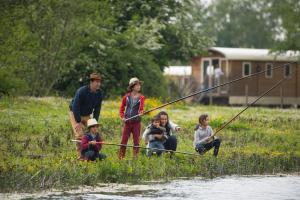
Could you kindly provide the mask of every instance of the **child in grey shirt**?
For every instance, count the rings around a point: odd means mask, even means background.
[[[217,157],[221,141],[220,139],[213,136],[213,131],[211,127],[209,125],[209,118],[207,114],[201,114],[199,118],[199,123],[196,127],[195,129],[194,140],[194,146],[196,151],[200,154],[202,154],[214,147],[214,150],[213,155]]]

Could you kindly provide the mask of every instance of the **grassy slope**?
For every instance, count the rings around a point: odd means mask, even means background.
[[[289,110],[258,108],[251,108],[244,113],[233,123],[218,135],[223,139],[218,159],[213,158],[210,152],[201,157],[186,156],[178,154],[175,158],[171,159],[167,156],[160,158],[148,158],[142,153],[138,160],[132,160],[130,148],[127,158],[121,162],[117,158],[118,148],[110,146],[103,147],[103,152],[108,155],[108,159],[104,161],[95,163],[79,162],[75,159],[74,143],[70,142],[72,135],[68,117],[68,100],[60,98],[22,98],[1,98],[0,103],[0,135],[0,191],[20,190],[68,187],[85,184],[94,185],[98,182],[137,182],[145,180],[161,179],[166,180],[177,177],[198,175],[208,177],[213,177],[228,174],[251,174],[299,172],[300,160],[300,110]],[[193,129],[200,113],[207,112],[211,117],[211,125],[215,129],[239,112],[243,108],[196,106],[188,106],[180,104],[166,108],[171,119],[182,126],[183,130],[177,135],[179,140],[178,151],[195,152],[192,146],[193,134]],[[100,122],[105,141],[119,143],[122,124],[118,118],[118,109],[119,103],[115,101],[108,101],[103,104]],[[146,102],[146,110],[161,103],[153,99]],[[149,115],[142,120],[144,125],[149,121]]]

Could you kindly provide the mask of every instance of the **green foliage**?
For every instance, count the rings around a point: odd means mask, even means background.
[[[263,48],[274,49],[275,51],[296,50],[296,51],[300,50],[299,35],[299,14],[300,6],[298,0],[286,0],[288,1],[272,0],[263,1],[255,0],[216,0],[211,2],[211,3],[203,13],[206,20],[203,21],[203,26],[207,29],[208,35],[215,39],[216,46],[231,47],[258,48]],[[203,8],[200,5],[199,8]]]
[[[76,41],[80,39],[80,35],[75,22],[76,12],[79,12],[79,1],[45,1],[41,2],[27,1],[22,2],[12,7],[9,1],[3,4],[7,9],[2,20],[8,25],[2,28],[6,28],[13,33],[8,35],[4,43],[0,47],[10,49],[3,56],[4,59],[11,57],[10,53],[16,54],[14,59],[9,63],[5,62],[6,66],[11,66],[17,69],[24,80],[30,84],[30,94],[38,96],[43,95],[47,95],[50,91],[55,83],[70,69],[65,66],[70,65],[71,59],[71,55],[75,53]]]
[[[144,91],[149,96],[164,96],[166,85],[162,75],[162,70],[170,60],[184,59],[189,61],[192,56],[199,53],[203,47],[208,45],[207,39],[197,40],[203,37],[197,29],[189,29],[189,34],[185,33],[187,27],[193,27],[194,20],[185,25],[188,20],[182,21],[188,11],[184,8],[192,1],[146,1],[142,0],[128,1],[99,1],[95,0],[87,1],[74,0],[42,1],[1,1],[0,54],[0,67],[14,69],[8,72],[22,80],[30,86],[28,94],[36,96],[44,96],[58,92],[59,95],[71,96],[82,83],[87,83],[86,79],[91,72],[98,71],[103,75],[103,87],[106,94],[111,97],[125,93],[130,77],[137,76],[141,79],[145,80]],[[167,39],[171,37],[176,40]],[[165,50],[169,53],[164,54]],[[175,23],[171,22],[171,18]]]
[[[298,0],[292,0],[282,1],[274,0],[270,0],[271,4],[270,9],[270,14],[271,12],[273,18],[275,18],[278,22],[280,26],[279,27],[276,31],[279,36],[276,42],[274,49],[277,50],[292,50],[299,51],[300,49],[300,24],[299,20],[300,16],[300,5]]]
[[[147,158],[143,149],[137,159],[132,159],[132,149],[128,147],[126,159],[120,161],[117,157],[118,147],[104,145],[102,151],[108,156],[107,160],[96,162],[81,162],[76,159],[75,145],[69,140],[74,139],[67,114],[69,100],[61,98],[27,98],[3,97],[0,101],[0,130],[1,134],[0,143],[0,191],[19,191],[40,190],[52,188],[67,188],[83,185],[96,185],[100,182],[135,183],[150,180],[169,180],[180,177],[186,177],[201,176],[211,178],[219,176],[235,174],[243,175],[299,172],[300,160],[300,118],[299,111],[295,109],[281,110],[283,109],[250,108],[228,127],[217,135],[222,139],[221,147],[218,158],[213,158],[211,150],[202,156],[189,156],[177,154],[171,159],[167,153],[159,158],[155,157]],[[179,151],[194,152],[192,144],[194,131],[193,130],[201,113],[208,113],[210,117],[210,123],[215,130],[243,108],[236,108],[179,104],[165,108],[171,119],[182,127],[182,131],[177,134]],[[100,130],[106,142],[120,143],[122,123],[118,117],[118,111],[119,101],[104,101],[100,122]],[[151,98],[146,104],[150,108],[162,102]],[[143,128],[150,120],[146,115],[143,119]]]
[[[1,69],[0,67],[0,98],[2,95],[19,94],[24,94],[28,90],[28,86],[26,82],[19,78],[14,76],[14,73],[12,73],[12,70],[7,69],[3,68]]]
[[[94,71],[99,71],[103,76],[103,88],[107,97],[115,97],[124,93],[131,77],[136,76],[145,81],[143,91],[147,96],[166,97],[166,82],[163,77],[162,72],[165,66],[173,64],[189,64],[194,57],[203,53],[207,47],[213,45],[231,47],[270,48],[277,50],[299,50],[299,2],[295,0],[282,1],[276,0],[261,1],[255,0],[228,0],[212,1],[210,6],[206,7],[197,0],[176,1],[172,0],[159,0],[155,1],[137,0],[129,1],[107,0],[100,1],[96,0],[85,1],[75,0],[39,1],[27,0],[21,1],[12,0],[0,2],[0,75],[1,81],[0,92],[16,95],[24,95],[45,96],[50,95],[73,96],[76,89],[83,84],[87,83],[87,76]]]
[[[181,7],[181,10],[176,13],[172,19],[171,17],[169,23],[167,23],[165,29],[161,30],[162,37],[162,41],[164,45],[160,50],[155,53],[158,62],[163,66],[168,65],[176,63],[182,64],[183,63],[190,63],[193,58],[202,54],[206,50],[208,46],[213,46],[214,44],[213,39],[206,29],[209,28],[204,26],[205,18],[204,19],[205,12],[202,6],[199,1],[195,0],[191,0],[189,1],[184,1]]]
[[[210,32],[216,39],[216,45],[223,47],[233,47],[256,48],[271,48],[275,40],[276,32],[274,31],[276,27],[276,20],[271,18],[270,14],[267,10],[269,5],[268,1],[248,0],[219,0],[213,2],[208,9],[208,19],[206,25]]]

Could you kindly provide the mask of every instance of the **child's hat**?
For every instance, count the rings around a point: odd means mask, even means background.
[[[130,79],[129,83],[129,87],[135,85],[137,83],[138,83],[142,84],[143,82],[144,81],[140,81],[137,77],[134,77]]]
[[[88,128],[92,126],[99,125],[96,119],[92,118],[93,119],[89,119],[87,122],[87,126]]]

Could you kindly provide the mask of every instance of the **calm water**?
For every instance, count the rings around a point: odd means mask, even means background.
[[[295,176],[289,175],[287,176],[255,176],[247,177],[231,176],[222,178],[218,178],[210,180],[206,180],[198,178],[190,180],[178,180],[167,183],[151,183],[143,185],[121,185],[119,184],[103,185],[94,188],[88,187],[84,187],[78,190],[74,190],[62,192],[54,192],[30,194],[0,194],[0,199],[62,199],[69,200],[73,199],[80,200],[80,199],[91,200],[102,199],[111,200],[115,199],[120,200],[128,199],[139,200],[158,199],[175,200],[179,199],[192,200],[200,199],[211,200],[221,199],[219,200],[244,199],[252,199],[273,200],[277,199],[284,200],[300,200],[300,176]]]

